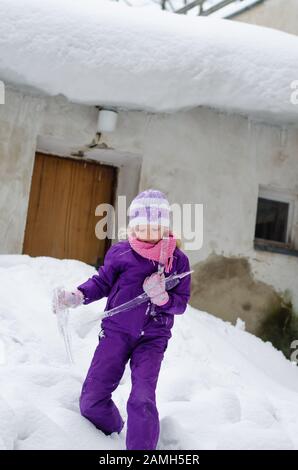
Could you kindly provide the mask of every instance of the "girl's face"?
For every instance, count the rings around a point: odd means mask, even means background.
[[[151,224],[147,224],[145,225],[139,225],[135,227],[134,226],[134,230],[136,238],[142,241],[153,243],[157,243],[163,236],[167,231],[167,227],[161,226],[162,225]]]

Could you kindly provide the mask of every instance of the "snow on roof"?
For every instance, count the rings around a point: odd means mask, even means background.
[[[0,0],[1,35],[0,40],[0,78],[5,82],[31,87],[51,95],[63,94],[72,102],[160,112],[193,108],[199,105],[282,121],[298,121],[298,106],[291,103],[291,82],[298,79],[298,37],[270,29],[219,18],[192,17],[163,11],[147,11],[101,0],[46,0]]]

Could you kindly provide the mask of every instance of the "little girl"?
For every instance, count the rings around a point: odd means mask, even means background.
[[[80,401],[80,413],[107,435],[122,430],[124,422],[112,398],[112,392],[117,388],[125,369],[126,364],[130,360],[132,388],[127,404],[127,427],[126,448],[130,450],[136,449],[147,450],[156,450],[160,428],[155,394],[157,382],[162,360],[170,338],[175,314],[183,314],[190,298],[190,275],[181,279],[178,285],[167,292],[165,288],[165,274],[157,271],[161,260],[166,274],[181,273],[190,270],[188,257],[178,248],[178,242],[169,228],[170,205],[162,192],[151,189],[140,193],[132,202],[129,209],[128,240],[118,242],[111,246],[105,256],[104,265],[99,268],[98,272],[72,292],[63,291],[60,301],[64,307],[75,307],[81,304],[88,304],[107,296],[106,311],[136,297],[145,291],[149,297],[149,301],[125,311],[103,318],[97,346],[81,392]],[[161,251],[162,237],[166,237],[166,251]],[[165,258],[160,260],[164,252]]]

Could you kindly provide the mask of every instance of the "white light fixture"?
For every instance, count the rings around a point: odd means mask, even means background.
[[[107,132],[113,132],[116,128],[118,114],[117,111],[110,109],[100,109],[98,114],[97,129],[98,133]]]

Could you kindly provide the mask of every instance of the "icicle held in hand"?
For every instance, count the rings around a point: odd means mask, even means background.
[[[136,297],[120,305],[109,310],[104,311],[104,316],[112,316],[116,314],[129,309],[137,306],[147,301],[148,301],[149,297],[147,293],[143,291],[143,293]],[[173,274],[165,278],[166,288],[167,291],[175,287],[180,281],[184,277],[191,274],[194,271],[192,270],[186,272],[177,274]]]
[[[56,314],[58,330],[63,338],[67,355],[68,361],[72,364],[74,363],[71,345],[71,337],[68,325],[69,313],[68,307],[61,303],[61,299],[66,291],[61,287],[56,287],[53,292],[52,305],[53,313]]]

